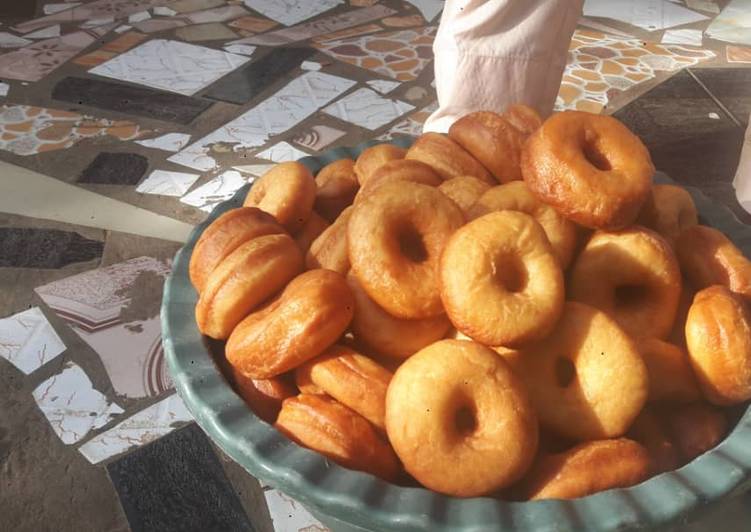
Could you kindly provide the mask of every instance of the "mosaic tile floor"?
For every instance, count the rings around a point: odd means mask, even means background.
[[[1,530],[195,530],[318,531],[326,529],[296,502],[249,476],[208,441],[176,395],[163,360],[158,312],[163,281],[180,241],[219,202],[278,162],[369,139],[416,135],[437,104],[433,81],[432,44],[442,7],[441,0],[74,0],[0,1],[0,300],[0,508]],[[731,183],[751,107],[751,2],[747,0],[586,0],[555,107],[614,114],[644,138],[659,168],[681,181],[700,187],[749,222],[751,218],[736,202]],[[723,529],[738,530],[738,510],[727,510]]]

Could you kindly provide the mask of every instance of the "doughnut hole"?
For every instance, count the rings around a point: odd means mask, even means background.
[[[493,262],[495,280],[509,293],[518,293],[524,291],[527,286],[529,280],[529,276],[527,268],[523,261],[518,256],[512,255],[506,255]]]
[[[452,418],[448,420],[447,425],[452,428],[458,438],[461,439],[467,438],[477,431],[479,425],[477,405],[473,399],[465,392],[461,390],[456,390],[456,397],[452,400],[453,408],[447,410],[449,414]]]
[[[605,152],[601,143],[594,132],[590,131],[585,131],[584,135],[584,139],[581,146],[584,157],[592,166],[601,171],[611,171],[613,168],[608,156]]]
[[[407,224],[397,232],[397,240],[400,252],[405,257],[411,261],[417,263],[422,263],[428,259],[428,252],[422,235],[413,224]]]
[[[572,384],[576,377],[576,368],[574,364],[570,359],[560,355],[556,360],[554,367],[555,377],[556,382],[560,388],[567,388]]]

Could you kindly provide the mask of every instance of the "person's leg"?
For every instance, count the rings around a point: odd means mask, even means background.
[[[750,114],[748,125],[745,133],[745,137],[736,173],[734,178],[733,185],[736,191],[736,195],[739,202],[746,211],[751,212],[751,116]]]
[[[423,130],[445,132],[456,119],[470,112],[480,110],[503,111],[509,104],[524,103],[536,109],[544,117],[551,113],[566,63],[569,44],[581,12],[583,0],[447,0],[434,44],[436,89],[440,108],[428,118]]]

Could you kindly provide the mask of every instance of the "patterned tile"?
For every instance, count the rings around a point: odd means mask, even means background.
[[[296,148],[288,143],[283,141],[276,144],[256,154],[255,157],[268,160],[279,163],[279,162],[294,161],[309,155],[309,154]]]
[[[715,14],[719,14],[720,10],[719,6],[711,0],[685,0],[686,5],[690,8]]]
[[[216,160],[210,154],[212,145],[233,145],[234,149],[259,147],[264,144],[270,136],[280,134],[290,129],[354,85],[354,81],[320,72],[307,72],[291,81],[276,93],[230,122],[213,132],[195,142],[180,152],[172,156],[167,160],[195,169],[205,171],[213,169],[216,165]]]
[[[307,130],[293,137],[292,141],[297,144],[315,151],[320,150],[346,135],[346,131],[324,125],[314,125]]]
[[[180,133],[170,133],[157,137],[143,140],[135,141],[138,144],[142,146],[171,152],[177,152],[189,143],[191,136],[190,134]]]
[[[224,50],[230,53],[243,55],[248,56],[252,56],[257,48],[254,46],[246,44],[230,44],[223,46]]]
[[[250,182],[254,181],[254,179],[263,175],[276,165],[274,164],[252,164],[250,165],[243,165],[233,166],[233,170],[234,169],[242,173],[251,176],[248,180]]]
[[[225,41],[229,39],[234,39],[239,36],[229,28],[220,23],[206,23],[204,24],[190,25],[176,29],[175,33],[176,37],[182,40],[190,42],[218,41],[219,40]]]
[[[184,203],[195,207],[205,212],[211,212],[218,203],[225,201],[231,198],[237,190],[247,183],[247,179],[242,176],[239,172],[232,170],[228,170],[182,197],[180,201]]]
[[[738,46],[728,45],[726,48],[726,58],[728,62],[735,63],[751,63],[751,47],[742,47]]]
[[[190,96],[248,61],[248,57],[231,54],[221,51],[176,41],[157,39],[147,42],[115,58],[92,69],[90,73],[102,76],[131,82]]]
[[[226,4],[226,0],[178,0],[168,3],[171,9],[179,13],[186,13],[222,6]]]
[[[138,183],[145,173],[148,167],[148,159],[140,154],[128,153],[114,153],[100,152],[84,170],[78,180],[79,183],[106,185],[134,185]]]
[[[61,28],[59,24],[51,26],[26,34],[25,33],[25,38],[32,39],[43,39],[57,37],[61,36]]]
[[[415,80],[422,70],[433,57],[432,44],[436,29],[435,27],[425,27],[419,29],[398,31],[345,39],[315,44],[318,48],[337,59],[403,81]]]
[[[96,0],[70,9],[23,22],[13,27],[16,32],[25,33],[59,23],[66,23],[109,18],[118,18],[149,9],[155,5],[164,3],[163,0]]]
[[[681,44],[700,47],[702,44],[702,30],[696,29],[669,29],[664,32],[661,41],[662,44]]]
[[[194,24],[217,22],[223,22],[241,17],[249,14],[242,6],[236,5],[228,5],[189,13],[185,15],[185,18]]]
[[[82,2],[69,2],[65,3],[55,3],[45,4],[43,7],[43,14],[52,14],[72,8],[82,4]]]
[[[137,124],[127,121],[115,121],[104,119],[97,119],[76,113],[54,109],[22,105],[5,105],[0,108],[0,149],[19,155],[29,155],[67,148],[86,138],[108,135],[120,140],[129,140],[137,138],[144,133]]]
[[[303,2],[296,0],[244,0],[245,5],[268,18],[288,26],[293,25],[320,14],[344,3],[344,0],[307,0]]]
[[[404,114],[414,109],[413,105],[397,100],[388,99],[383,97],[371,89],[361,88],[330,105],[323,110],[327,114],[367,129],[374,130],[400,117]]]
[[[653,31],[696,22],[708,19],[708,17],[686,8],[679,4],[663,0],[658,1],[652,0],[609,0],[605,1],[599,0],[585,0],[583,8],[583,15],[588,16],[614,19],[640,28],[647,31]]]
[[[327,42],[362,35],[378,32],[383,30],[383,28],[376,24],[367,24],[364,25],[342,30],[328,34],[313,38],[313,42]]]
[[[420,11],[422,15],[427,21],[431,21],[440,13],[443,8],[444,0],[405,0]]]
[[[329,529],[312,516],[301,504],[276,489],[268,488],[263,491],[273,524],[275,530],[279,532],[329,532]]]
[[[746,45],[751,45],[751,0],[731,0],[723,9],[719,15],[715,17],[705,31],[705,35],[718,40]]]
[[[25,374],[29,374],[56,357],[65,351],[66,347],[38,306],[32,308],[0,320],[0,357],[4,358]]]
[[[379,140],[391,140],[395,137],[405,135],[415,137],[421,135],[424,124],[429,116],[439,107],[437,101],[428,105],[422,109],[413,113],[405,120],[399,122],[393,126],[385,133],[379,137]]]
[[[260,33],[271,29],[279,25],[277,22],[268,20],[260,17],[250,16],[245,16],[227,23],[231,27],[255,33]]]
[[[712,58],[716,55],[708,50],[689,48],[678,45],[665,45],[648,43],[635,39],[625,39],[590,30],[576,30],[569,48],[569,57],[556,103],[556,109],[575,109],[598,113],[608,102],[612,91],[623,91],[655,77],[655,71],[675,71]]]
[[[173,386],[166,368],[161,342],[159,311],[163,281],[169,272],[169,265],[150,257],[140,257],[103,268],[99,268],[59,280],[34,289],[44,302],[74,330],[100,357],[117,394],[135,398],[159,395]]]
[[[89,378],[81,367],[72,362],[68,362],[61,372],[51,377],[39,385],[33,392],[34,399],[55,432],[65,444],[73,444],[84,438],[90,431],[106,424],[118,415],[125,411],[94,388]]]
[[[32,228],[24,227],[2,227],[0,231],[0,267],[47,269],[58,269],[71,264],[90,261],[101,258],[104,246],[103,242],[86,238],[75,232],[53,229]]]
[[[385,94],[392,91],[402,84],[398,82],[385,80],[376,79],[367,81],[366,84],[381,94]]]
[[[121,36],[109,42],[94,52],[77,57],[72,62],[83,66],[90,67],[96,66],[114,57],[118,54],[128,50],[145,40],[147,36],[141,33],[133,31],[122,34]]]
[[[8,32],[0,32],[0,48],[16,48],[20,47],[25,46],[32,43],[32,41],[28,39],[17,36]]]
[[[178,18],[174,18],[170,19],[151,19],[134,24],[134,27],[140,31],[146,33],[156,33],[186,26],[187,22]]]
[[[178,197],[185,194],[200,176],[199,174],[195,174],[162,170],[155,170],[136,188],[136,192],[147,194],[152,194]]]
[[[425,25],[426,22],[421,15],[408,15],[406,16],[397,16],[382,18],[382,22],[386,27],[401,28],[405,28]]]

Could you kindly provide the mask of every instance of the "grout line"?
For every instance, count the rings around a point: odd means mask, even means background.
[[[686,68],[687,73],[694,79],[707,94],[716,104],[731,120],[735,125],[741,128],[745,127],[738,121],[738,120],[727,108],[708,88],[693,72],[690,68]]]

